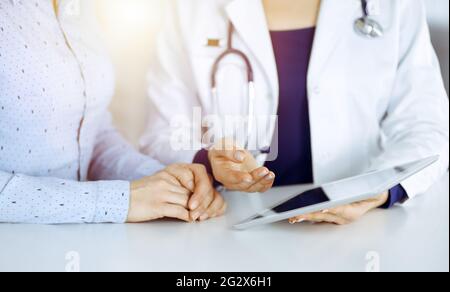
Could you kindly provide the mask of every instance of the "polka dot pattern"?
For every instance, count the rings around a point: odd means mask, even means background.
[[[124,181],[85,182],[81,183],[76,181],[64,180],[56,178],[41,178],[22,175],[11,175],[0,171],[0,186],[4,186],[0,196],[0,222],[47,224],[80,223],[103,223],[107,222],[118,223],[123,223],[126,219],[129,201],[129,183]]]
[[[65,5],[71,5],[70,1],[61,1],[60,12],[56,18],[51,0],[0,0],[0,222],[51,223],[112,222],[123,223],[129,209],[129,180],[151,174],[163,168],[160,164],[136,152],[113,128],[110,115],[107,110],[114,88],[114,78],[111,64],[99,43],[92,15],[87,9],[80,9],[81,15],[65,14]],[[82,5],[90,6],[91,0],[81,0]]]

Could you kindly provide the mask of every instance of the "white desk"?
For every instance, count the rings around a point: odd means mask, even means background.
[[[425,196],[420,197],[403,207],[397,207],[388,211],[376,210],[354,225],[340,227],[336,226],[303,224],[292,226],[287,223],[281,223],[243,232],[230,230],[232,224],[253,212],[252,207],[260,202],[256,196],[229,194],[230,212],[226,217],[204,223],[186,224],[170,221],[163,221],[138,225],[103,225],[57,226],[0,225],[0,271],[65,271],[66,262],[65,255],[71,250],[79,253],[81,271],[271,271],[366,271],[366,253],[373,251],[379,254],[381,271],[449,271],[449,179],[448,175]],[[277,189],[263,198],[267,202],[286,193],[287,189]]]

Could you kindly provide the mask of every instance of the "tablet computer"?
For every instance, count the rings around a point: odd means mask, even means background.
[[[235,229],[242,230],[265,224],[277,222],[301,215],[308,214],[349,204],[373,198],[390,189],[398,185],[410,177],[425,169],[439,160],[439,156],[435,156],[391,168],[384,170],[376,171],[350,178],[330,183],[304,191],[281,202],[270,208],[266,209],[243,221],[233,226]]]

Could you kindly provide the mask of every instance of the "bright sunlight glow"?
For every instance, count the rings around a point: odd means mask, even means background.
[[[98,0],[98,8],[99,16],[107,33],[117,39],[117,41],[123,40],[129,38],[143,37],[148,33],[157,29],[161,18],[162,0]]]

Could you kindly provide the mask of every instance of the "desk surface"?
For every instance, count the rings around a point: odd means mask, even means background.
[[[306,223],[292,226],[285,222],[266,226],[244,232],[231,230],[229,226],[254,212],[255,208],[268,204],[290,192],[292,188],[275,189],[263,197],[231,193],[226,195],[231,206],[228,216],[203,223],[187,224],[172,221],[162,221],[145,224],[129,225],[90,225],[44,226],[0,224],[0,271],[65,271],[67,263],[66,258],[73,250],[79,257],[81,271],[365,271],[368,265],[367,256],[378,258],[381,271],[449,271],[449,177],[448,175],[428,193],[410,202],[405,207],[396,207],[388,211],[376,210],[355,224],[347,226],[315,225]]]

